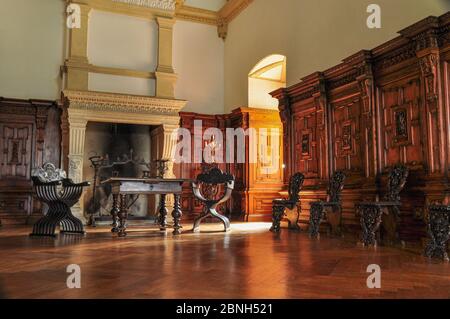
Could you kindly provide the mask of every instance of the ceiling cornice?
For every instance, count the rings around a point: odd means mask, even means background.
[[[217,25],[218,17],[218,12],[198,8],[189,6],[182,5],[177,9],[175,17],[178,19],[206,24],[211,25]]]
[[[235,18],[253,2],[253,0],[229,0],[222,8],[218,13],[221,18],[222,18],[228,23],[232,21]]]
[[[218,36],[224,40],[226,39],[228,27],[228,24],[235,18],[253,2],[253,0],[228,0],[226,4],[218,11],[214,11],[202,9],[184,5],[184,0],[177,0],[177,6],[175,16],[177,19],[217,26],[218,28]]]

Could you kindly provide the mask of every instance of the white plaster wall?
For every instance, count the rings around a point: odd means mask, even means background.
[[[155,94],[155,80],[153,79],[138,78],[134,77],[122,76],[111,75],[105,74],[89,73],[89,90],[92,91],[109,92],[127,94],[154,96]]]
[[[273,98],[269,93],[281,87],[285,87],[285,83],[267,80],[254,78],[249,78],[249,84],[248,105],[249,107],[271,109],[278,109],[278,99]]]
[[[185,21],[177,21],[174,26],[173,47],[173,63],[175,71],[178,75],[178,79],[175,90],[175,98],[188,100],[188,104],[182,111],[196,112],[208,114],[222,114],[224,111],[224,41],[217,36],[217,27]]]
[[[60,78],[59,73],[60,67],[63,63],[64,32],[65,24],[65,8],[64,1],[46,0],[0,0],[0,96],[22,98],[57,99],[60,95]]]
[[[156,20],[144,19],[101,11],[96,10],[92,10],[89,18],[88,41],[88,58],[90,63],[94,65],[144,71],[155,71],[158,59],[158,29]]]
[[[230,24],[225,45],[225,112],[246,104],[248,99],[248,73],[261,59],[271,54],[284,54],[287,58],[287,85],[296,84],[303,77],[315,71],[321,71],[341,62],[342,59],[362,49],[371,49],[397,36],[398,31],[430,15],[441,15],[450,9],[448,0],[338,0],[255,0]],[[372,3],[378,3],[382,9],[382,29],[367,29],[366,22],[368,15],[365,8]]]

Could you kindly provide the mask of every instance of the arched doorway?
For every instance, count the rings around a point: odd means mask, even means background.
[[[250,72],[248,76],[248,85],[249,89],[248,98],[249,107],[272,109],[277,109],[278,105],[278,100],[271,97],[269,93],[281,87],[286,87],[286,58],[284,55],[274,54],[266,57],[256,64],[254,68]]]

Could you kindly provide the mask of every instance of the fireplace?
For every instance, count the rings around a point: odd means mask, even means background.
[[[150,160],[168,160],[168,169],[164,177],[168,178],[175,177],[173,173],[172,150],[175,144],[171,134],[179,125],[179,112],[187,102],[180,100],[155,98],[153,97],[100,92],[64,90],[62,98],[63,119],[62,124],[62,161],[64,169],[68,172],[68,176],[76,182],[91,178],[90,163],[86,163],[86,159],[93,155],[92,148],[101,144],[102,149],[96,148],[100,156],[106,147],[117,156],[118,153],[127,153],[131,150],[137,149]],[[89,214],[89,199],[92,194],[81,198],[78,204],[73,207],[73,214],[85,222]],[[121,136],[120,145],[110,146],[106,141],[116,133]],[[137,214],[144,214],[148,204],[142,202]],[[139,139],[141,143],[132,140]]]
[[[90,216],[89,223],[94,226],[97,221],[110,220],[109,213],[112,207],[112,197],[110,185],[102,185],[101,182],[112,177],[141,177],[154,167],[148,167],[154,160],[151,155],[151,133],[157,126],[127,124],[88,122],[85,135],[85,146],[83,166],[83,180],[91,182],[91,187],[85,191],[84,204],[85,212]],[[147,219],[152,216],[156,209],[153,205],[154,201],[149,201],[146,195],[130,199],[130,206],[131,218]],[[151,174],[155,173],[154,168]]]

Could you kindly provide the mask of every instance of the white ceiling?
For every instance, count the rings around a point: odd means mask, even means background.
[[[217,11],[221,9],[225,4],[228,1],[224,0],[185,0],[184,3],[187,6],[195,7],[208,10]]]

